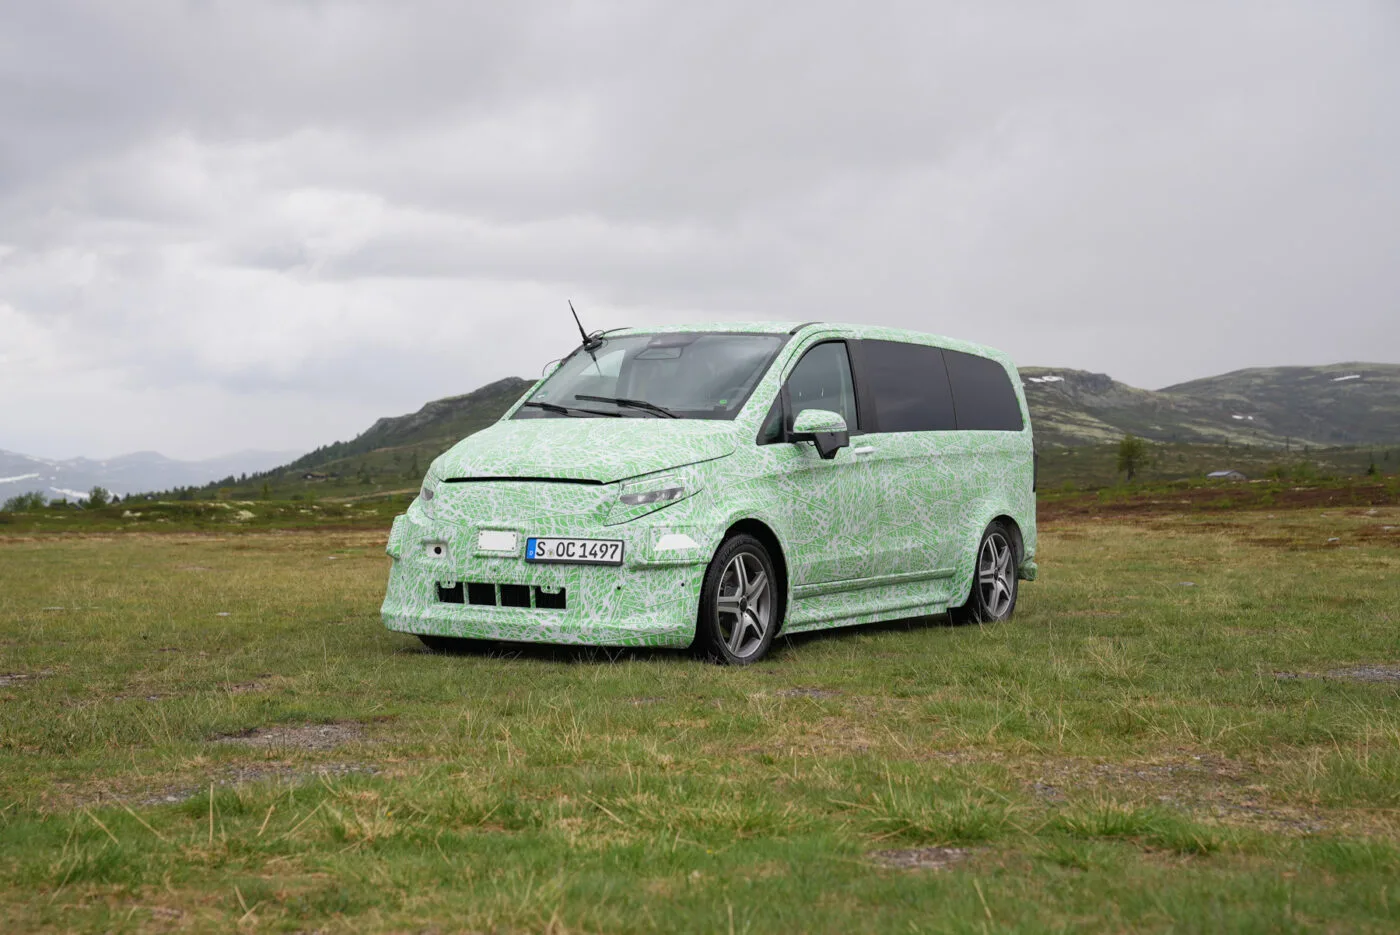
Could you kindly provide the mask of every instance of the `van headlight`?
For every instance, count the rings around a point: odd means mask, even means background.
[[[430,469],[425,476],[416,501],[417,505],[424,515],[430,518],[435,516],[436,499],[440,480]]]
[[[683,498],[686,494],[686,487],[680,483],[669,483],[663,486],[654,486],[649,489],[624,490],[619,499],[620,503],[629,506],[638,506],[648,504],[660,504]]]
[[[621,485],[617,500],[609,513],[608,524],[616,524],[634,519],[691,496],[697,489],[694,483],[674,475],[667,475],[642,479]]]

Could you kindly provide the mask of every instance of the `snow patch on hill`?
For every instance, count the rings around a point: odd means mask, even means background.
[[[35,472],[8,477],[0,477],[0,483],[9,483],[32,479],[40,477],[39,473]]]

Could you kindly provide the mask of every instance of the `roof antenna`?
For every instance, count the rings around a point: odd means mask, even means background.
[[[581,336],[583,349],[593,356],[593,352],[602,346],[604,342],[600,332],[595,332],[591,335],[586,332],[570,299],[568,304]]]

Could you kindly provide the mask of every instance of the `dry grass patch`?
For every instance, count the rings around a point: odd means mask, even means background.
[[[971,849],[950,847],[926,847],[920,848],[883,850],[870,852],[866,857],[877,865],[891,869],[912,870],[944,871],[970,859],[974,853]]]
[[[214,738],[216,743],[233,744],[264,749],[295,749],[307,751],[325,751],[366,740],[362,724],[352,722],[343,723],[287,725],[252,728],[240,733]]]

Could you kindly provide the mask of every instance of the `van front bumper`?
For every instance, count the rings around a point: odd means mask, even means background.
[[[393,560],[381,615],[389,630],[420,635],[579,645],[685,647],[693,641],[702,578],[714,544],[696,530],[639,522],[589,529],[515,529],[517,546],[513,553],[488,553],[479,548],[481,530],[504,530],[502,525],[479,526],[435,521],[413,512],[396,517],[386,550]],[[624,540],[623,565],[551,564],[527,562],[523,555],[528,535],[558,535]]]

